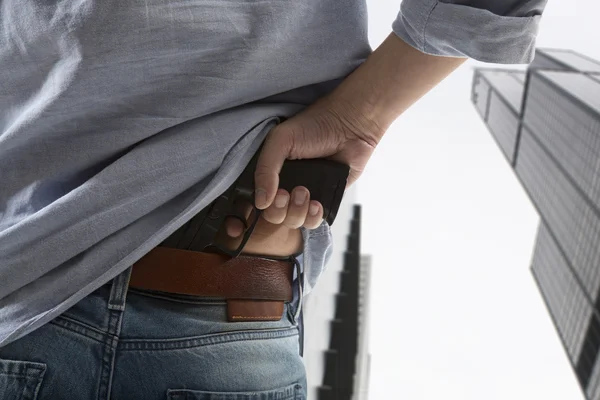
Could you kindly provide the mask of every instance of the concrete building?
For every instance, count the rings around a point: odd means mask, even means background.
[[[370,358],[368,348],[368,294],[370,275],[370,257],[360,254],[360,227],[361,209],[359,205],[354,204],[355,189],[350,189],[345,196],[332,229],[334,237],[334,252],[325,272],[314,289],[305,299],[304,317],[305,335],[304,358],[307,371],[308,387],[308,398],[318,400],[367,400]]]

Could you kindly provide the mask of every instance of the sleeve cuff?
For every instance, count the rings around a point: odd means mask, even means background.
[[[499,16],[487,10],[462,5],[443,3],[436,0],[402,0],[400,11],[392,27],[395,34],[408,44],[424,53],[437,56],[468,57],[482,62],[508,64],[526,64],[532,62],[535,52],[535,43],[541,15],[524,17],[506,16]]]

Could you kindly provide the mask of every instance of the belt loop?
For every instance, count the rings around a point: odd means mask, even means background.
[[[303,357],[304,343],[304,331],[303,310],[304,280],[304,272],[303,267],[298,261],[296,257],[292,256],[291,255],[290,259],[293,263],[296,271],[297,283],[293,286],[298,288],[297,303],[296,308],[293,312],[293,319],[298,326],[299,334],[299,353],[301,357]]]
[[[298,291],[298,303],[294,315],[294,320],[297,321],[300,315],[302,308],[303,299],[304,285],[304,272],[302,266],[294,256],[293,260],[295,267],[297,271],[297,277],[298,285],[297,283]]]
[[[292,285],[293,294],[293,298],[290,303],[290,307],[288,313],[289,317],[292,319],[293,323],[297,323],[301,311],[303,299],[304,283],[303,284],[304,275],[301,264],[298,261],[295,256],[291,256],[287,259],[293,264],[295,274],[295,278]]]
[[[298,322],[299,338],[299,354],[302,358],[303,357],[304,345],[304,324],[303,311],[301,311],[300,314]]]
[[[115,310],[124,311],[125,307],[125,301],[132,269],[132,267],[130,267],[113,279],[108,303],[108,310]]]

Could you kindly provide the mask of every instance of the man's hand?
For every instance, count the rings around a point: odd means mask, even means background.
[[[246,254],[254,254],[276,256],[288,256],[301,252],[303,247],[302,234],[300,230],[296,228],[291,228],[279,223],[275,224],[271,223],[260,217],[251,236],[245,245],[243,251]],[[225,229],[219,232],[218,242],[231,250],[237,249],[242,242],[244,231],[244,226],[238,219],[232,218],[226,219]],[[245,216],[248,223],[254,219],[254,210],[251,204],[245,201],[241,201],[236,204],[236,214]],[[310,221],[310,217],[304,219]],[[295,224],[303,225],[300,222]]]
[[[322,222],[323,213],[321,204],[311,200],[306,188],[295,188],[291,195],[279,187],[279,173],[285,159],[329,158],[350,166],[348,186],[355,182],[363,171],[375,148],[393,121],[415,102],[467,60],[465,58],[439,57],[425,54],[407,44],[392,32],[388,37],[366,61],[343,81],[333,92],[293,117],[276,126],[268,135],[260,154],[255,174],[256,190],[255,205],[263,211],[263,219],[271,224],[284,226],[290,231],[303,226],[310,229],[318,226]],[[239,221],[228,220],[226,229],[233,238],[240,235],[244,227]],[[298,193],[299,200],[305,200],[297,205],[294,201]]]
[[[364,119],[358,113],[352,112],[352,106],[332,97],[325,97],[292,118],[276,126],[268,135],[258,160],[255,176],[256,188],[255,205],[263,211],[263,218],[274,224],[283,224],[291,228],[305,227],[310,229],[319,226],[323,217],[323,210],[320,203],[310,199],[310,194],[305,187],[297,187],[290,194],[279,188],[279,173],[285,160],[320,158],[329,158],[349,166],[350,170],[347,187],[356,181],[362,172],[376,145],[380,136],[378,127]]]
[[[297,115],[275,127],[268,135],[259,158],[255,174],[256,188],[256,207],[264,210],[264,218],[273,223],[281,223],[283,212],[273,204],[277,194],[288,195],[278,189],[279,175],[284,159],[329,158],[350,166],[349,186],[355,182],[363,171],[375,148],[393,121],[410,106],[466,60],[462,58],[438,57],[425,54],[407,44],[392,33],[364,63],[351,74],[330,94]],[[288,208],[288,212],[295,216],[297,211]],[[314,226],[312,218],[306,227]],[[323,209],[318,205],[320,213]],[[283,223],[288,223],[285,217]]]
[[[262,211],[259,221],[250,239],[244,248],[244,253],[252,253],[274,255],[289,255],[300,250],[301,238],[300,227],[311,229],[317,228],[323,221],[323,206],[317,201],[311,200],[309,190],[302,186],[295,187],[290,194],[279,186],[279,173],[286,159],[304,159],[328,157],[350,166],[348,186],[358,178],[375,147],[374,135],[365,135],[367,125],[358,119],[344,118],[342,111],[350,109],[327,97],[320,100],[302,112],[278,125],[268,134],[259,157],[255,174],[256,190],[256,207]],[[244,225],[238,219],[228,218],[225,225],[228,238],[222,240],[228,243],[230,248],[236,248],[244,232]],[[238,212],[249,217],[252,207],[248,205],[238,206]]]

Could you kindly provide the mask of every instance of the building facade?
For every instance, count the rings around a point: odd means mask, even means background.
[[[370,257],[360,254],[360,231],[361,207],[354,203],[355,189],[351,188],[346,193],[332,229],[334,239],[333,254],[326,270],[311,293],[306,298],[304,304],[304,324],[305,328],[304,347],[304,359],[307,371],[308,389],[308,398],[316,400],[367,400],[370,358],[368,347],[368,299],[370,275]]]
[[[593,400],[600,400],[600,116],[600,63],[572,51],[551,49],[538,49],[534,60],[526,71],[482,68],[475,71],[472,89],[472,102],[536,208],[541,219],[531,265],[531,270],[586,398]]]

